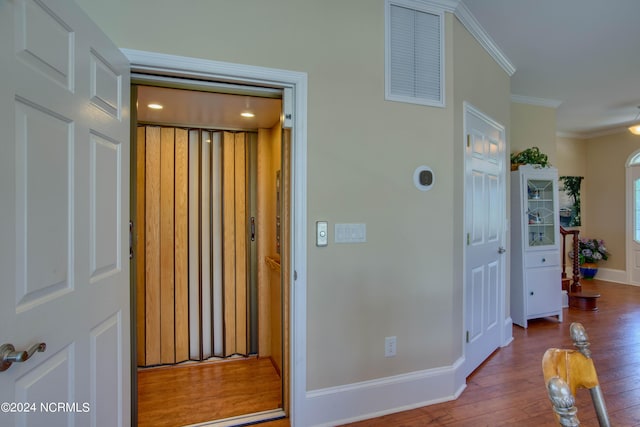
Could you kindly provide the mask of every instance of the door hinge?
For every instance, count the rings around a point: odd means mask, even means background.
[[[471,135],[469,134],[467,134],[467,138],[466,145],[467,143],[467,148],[470,148],[471,146]]]
[[[470,245],[470,233],[467,233],[466,239],[467,241],[467,245]]]
[[[134,225],[132,221],[129,221],[129,259],[133,259],[134,255],[133,248],[133,229]]]
[[[469,343],[469,338],[470,336],[469,331],[466,331],[466,343]]]
[[[297,272],[298,271],[294,270],[293,275],[294,281],[297,280]]]

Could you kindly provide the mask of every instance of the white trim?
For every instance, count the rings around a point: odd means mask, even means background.
[[[511,95],[511,101],[515,103],[525,104],[546,107],[553,108],[557,108],[564,102],[560,100],[534,97],[512,94]]]
[[[631,284],[627,277],[627,273],[625,270],[621,270],[604,268],[598,268],[597,279],[605,281],[618,283],[625,284]],[[640,285],[640,283],[638,283],[634,285]]]
[[[635,151],[629,156],[627,161],[625,165],[626,167],[639,166],[640,164],[640,149]]]
[[[430,0],[385,0],[385,8],[384,12],[385,18],[385,100],[423,105],[443,108],[446,107],[445,91],[446,87],[445,25],[444,14],[446,10],[451,8],[453,4],[445,0],[436,1]],[[440,88],[439,99],[432,99],[416,97],[397,95],[391,93],[391,17],[391,5],[395,5],[418,11],[427,13],[439,16],[440,34],[440,82],[439,80]],[[443,9],[444,5],[448,9]]]
[[[587,131],[583,132],[557,132],[555,136],[566,138],[582,139],[583,140],[595,138],[599,137],[629,132],[628,126],[617,127],[598,130]]]
[[[512,343],[514,339],[513,336],[513,321],[511,317],[509,316],[504,320],[503,327],[503,336],[502,334],[503,340],[502,347],[506,347]],[[506,288],[506,283],[505,286]]]
[[[412,2],[421,7],[428,7],[436,9],[440,9],[446,12],[454,13],[459,4],[461,0],[412,0]]]
[[[634,208],[633,203],[634,199],[633,170],[636,167],[640,167],[637,163],[634,163],[634,159],[640,155],[640,150],[636,150],[629,155],[625,164],[625,231],[626,267],[626,278],[625,283],[640,285],[640,283],[636,283],[632,281],[633,264],[635,263],[633,245],[634,247]],[[606,269],[599,269],[599,272]],[[601,274],[599,278],[603,276]]]
[[[453,400],[459,397],[466,386],[464,378],[461,374],[464,361],[461,357],[453,365],[425,370],[341,386],[311,391],[306,394],[310,407],[314,408],[308,411],[307,416],[301,426],[334,426],[382,416],[388,414]]]
[[[242,84],[258,84],[270,87],[293,88],[294,126],[292,137],[292,214],[291,253],[291,319],[290,368],[291,424],[303,426],[306,421],[306,371],[307,367],[306,340],[307,244],[306,230],[307,180],[307,73],[230,63],[141,51],[126,49],[120,49],[130,61],[132,72],[145,72],[150,74],[202,79]]]
[[[585,140],[590,138],[590,137],[584,134],[579,133],[567,132],[556,132],[556,137],[563,138],[578,139]]]
[[[183,426],[184,427],[233,427],[256,424],[262,422],[284,418],[286,415],[283,410],[276,409],[278,410],[270,410],[247,415],[242,415],[228,418],[212,422],[207,422],[199,423]]]
[[[517,69],[515,67],[506,55],[484,29],[463,2],[460,2],[455,11],[455,15],[458,19],[487,52],[503,69],[511,78]]]

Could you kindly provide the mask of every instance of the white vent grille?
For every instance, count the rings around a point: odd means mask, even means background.
[[[443,13],[428,11],[409,6],[403,2],[388,0],[386,15],[386,99],[391,100],[437,106],[444,106],[443,87]]]

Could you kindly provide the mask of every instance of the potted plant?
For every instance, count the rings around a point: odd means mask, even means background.
[[[548,160],[548,156],[540,151],[539,147],[532,147],[516,153],[512,153],[510,157],[511,161],[511,170],[517,170],[520,165],[526,164],[537,165],[540,167],[547,167],[551,166]]]
[[[594,278],[598,270],[598,262],[601,260],[607,260],[610,255],[603,240],[592,238],[580,238],[578,242],[578,259],[579,261],[581,274],[584,279],[590,279]],[[569,255],[573,258],[573,250]]]

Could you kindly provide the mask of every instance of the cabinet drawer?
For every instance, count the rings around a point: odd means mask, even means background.
[[[559,265],[560,261],[559,252],[554,251],[552,252],[543,252],[531,253],[525,254],[525,267],[538,267],[555,266]]]

